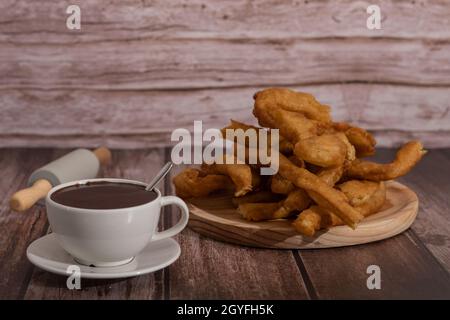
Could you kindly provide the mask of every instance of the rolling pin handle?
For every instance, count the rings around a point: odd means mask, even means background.
[[[111,163],[111,161],[112,157],[111,152],[108,148],[104,147],[100,147],[96,149],[93,152],[98,159],[101,165],[104,166],[105,166]]]
[[[21,190],[17,192],[11,197],[10,202],[10,208],[16,211],[22,212],[28,209],[34,205],[38,201],[46,196],[52,187],[51,183],[47,180],[41,179],[35,182],[31,187]]]

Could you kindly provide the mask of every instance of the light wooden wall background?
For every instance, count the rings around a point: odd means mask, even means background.
[[[450,147],[450,0],[339,1],[213,0],[112,0],[54,1],[44,0],[0,0],[0,146],[54,146],[65,147],[105,145],[120,148],[134,148],[168,144],[171,130],[178,127],[191,127],[194,120],[203,120],[207,127],[221,127],[231,118],[250,121],[253,92],[271,86],[285,86],[315,94],[320,101],[332,105],[335,118],[353,122],[372,130],[376,134],[380,145],[394,146],[408,139],[421,138],[428,147]],[[70,31],[65,26],[67,5],[79,3],[82,11],[82,31]],[[367,30],[365,8],[372,3],[380,5],[382,12],[382,30]]]

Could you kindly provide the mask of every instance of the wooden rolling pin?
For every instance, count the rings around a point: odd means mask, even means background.
[[[52,187],[64,183],[72,181],[93,178],[97,176],[99,169],[101,165],[107,165],[111,160],[111,151],[103,146],[93,151],[85,149],[77,149],[50,163],[34,171],[31,175],[28,181],[28,188],[16,192],[10,199],[10,208],[16,211],[24,211],[28,209],[41,199],[45,197]]]

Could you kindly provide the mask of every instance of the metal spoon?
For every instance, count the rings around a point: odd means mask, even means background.
[[[169,161],[163,167],[158,173],[151,181],[147,186],[145,189],[147,191],[152,191],[157,184],[164,178],[171,169],[173,167],[173,163]]]

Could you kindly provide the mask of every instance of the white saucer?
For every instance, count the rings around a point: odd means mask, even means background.
[[[115,267],[90,267],[77,263],[74,258],[61,248],[56,239],[54,234],[50,234],[34,241],[27,249],[27,256],[30,262],[41,269],[54,273],[67,276],[72,274],[67,272],[67,268],[71,265],[75,265],[79,266],[82,278],[103,279],[123,278],[141,275],[159,270],[168,266],[177,260],[181,252],[179,244],[174,240],[170,238],[149,243],[143,251],[131,261],[127,264]]]

